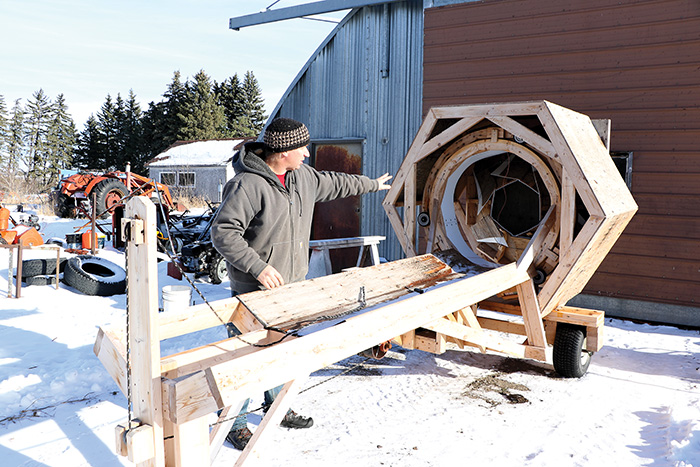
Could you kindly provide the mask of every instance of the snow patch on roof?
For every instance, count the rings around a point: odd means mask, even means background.
[[[237,149],[238,144],[247,141],[243,139],[229,139],[225,140],[213,140],[176,143],[153,159],[153,160],[147,164],[151,167],[166,166],[199,166],[226,165],[231,159]]]

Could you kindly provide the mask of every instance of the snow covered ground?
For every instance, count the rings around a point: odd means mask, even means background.
[[[470,351],[450,350],[441,356],[394,347],[384,359],[360,364],[365,359],[355,356],[312,374],[292,408],[315,419],[315,426],[307,430],[274,429],[273,439],[258,465],[273,466],[555,466],[700,466],[700,335],[699,331],[606,319],[605,347],[593,357],[589,373],[579,380],[561,379],[545,364]],[[131,464],[114,453],[114,427],[126,419],[126,400],[92,352],[98,326],[125,322],[125,296],[93,297],[81,294],[66,285],[23,287],[21,299],[7,298],[7,251],[0,252],[0,452],[0,466],[118,466]],[[226,337],[224,329],[218,328],[163,342],[163,355]],[[42,234],[46,238],[68,234],[80,221],[42,218]],[[228,297],[228,283],[216,286],[202,280],[197,284],[209,300]],[[231,466],[239,453],[226,443],[213,465]],[[180,283],[167,276],[164,262],[159,265],[160,287]],[[121,253],[107,248],[99,255],[123,265]],[[309,387],[351,368],[349,372],[315,387]],[[259,415],[249,415],[251,428],[260,421]],[[251,407],[258,407],[262,400],[253,400]]]

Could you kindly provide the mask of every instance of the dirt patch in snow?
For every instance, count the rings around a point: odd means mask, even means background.
[[[529,391],[530,389],[525,385],[519,383],[515,383],[502,378],[502,373],[499,372],[484,376],[473,381],[468,385],[462,396],[477,400],[481,400],[490,406],[495,407],[503,403],[518,404],[530,402],[527,398],[521,394],[513,391]],[[501,398],[493,397],[500,394]]]

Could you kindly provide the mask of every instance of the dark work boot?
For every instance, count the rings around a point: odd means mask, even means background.
[[[237,450],[244,450],[252,436],[252,432],[246,427],[238,429],[233,429],[227,434],[226,440],[230,442]]]
[[[280,424],[282,427],[299,429],[306,428],[310,428],[313,424],[313,419],[310,417],[305,417],[297,414],[293,411],[289,410],[283,419]]]

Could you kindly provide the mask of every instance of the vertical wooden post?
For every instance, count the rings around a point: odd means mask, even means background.
[[[129,226],[129,236],[127,246],[128,262],[129,346],[131,369],[131,394],[134,418],[139,419],[141,423],[151,427],[150,433],[153,445],[153,457],[142,459],[135,454],[138,466],[164,466],[164,454],[160,357],[160,348],[158,310],[158,290],[156,254],[156,213],[154,204],[145,197],[136,197],[127,202],[125,220]]]

